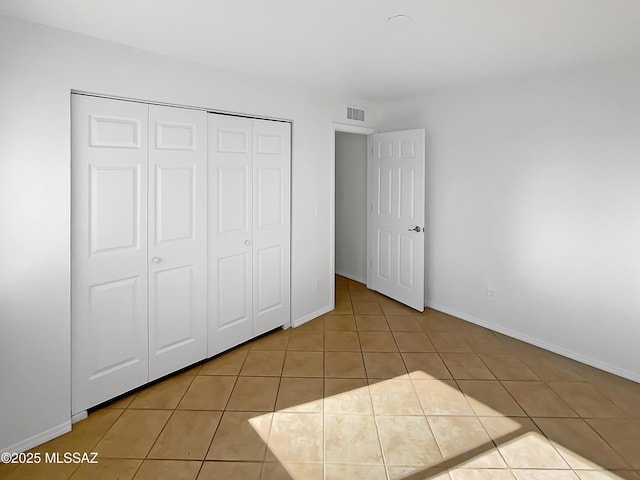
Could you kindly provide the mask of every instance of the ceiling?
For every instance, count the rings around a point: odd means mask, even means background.
[[[310,88],[343,92],[353,97],[379,102],[408,97],[432,88],[450,84],[507,76],[640,54],[640,0],[179,0],[0,0],[0,14],[47,25],[245,75],[303,85]],[[403,13],[413,19],[408,22],[384,22],[386,18]]]

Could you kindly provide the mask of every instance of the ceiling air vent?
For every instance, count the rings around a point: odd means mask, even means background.
[[[361,121],[365,122],[365,111],[362,109],[350,106],[347,106],[347,119]]]

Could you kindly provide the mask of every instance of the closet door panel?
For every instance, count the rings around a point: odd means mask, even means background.
[[[72,95],[72,350],[72,414],[78,413],[143,384],[148,380],[147,308],[147,151],[148,107],[144,104],[85,96]]]
[[[252,273],[252,231],[253,221],[252,119],[215,114],[209,114],[209,123],[209,293],[208,297],[209,315],[209,329],[208,356],[212,356],[252,338],[252,300],[253,296]]]
[[[206,303],[207,195],[207,113],[200,111],[151,105],[149,109],[150,136],[149,159],[150,176],[149,181],[149,347],[150,351],[149,378],[153,380],[205,358],[206,354],[207,307]]]
[[[253,282],[254,286],[253,307],[253,336],[259,335],[290,321],[290,160],[291,156],[290,123],[261,120],[253,120],[253,188],[254,192],[253,215]]]

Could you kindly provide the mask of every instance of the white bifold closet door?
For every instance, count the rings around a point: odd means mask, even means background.
[[[209,114],[209,241],[209,357],[290,321],[290,123],[260,120],[217,114]]]
[[[149,380],[154,380],[205,358],[207,350],[207,154],[207,113],[202,111],[149,105],[149,250],[148,254],[149,316]]]
[[[185,109],[151,106],[141,103],[78,95],[72,95],[72,412],[79,412],[206,357],[206,112]]]

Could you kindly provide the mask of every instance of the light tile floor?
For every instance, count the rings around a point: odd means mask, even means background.
[[[0,465],[0,477],[10,479],[248,479],[314,480],[319,479],[443,479],[590,480],[617,479],[640,480],[640,385],[639,385],[430,309],[421,314],[340,276],[336,280],[336,310],[298,328],[277,331],[91,412],[88,419],[74,425],[73,431],[37,448],[33,452],[98,452],[98,464]]]

